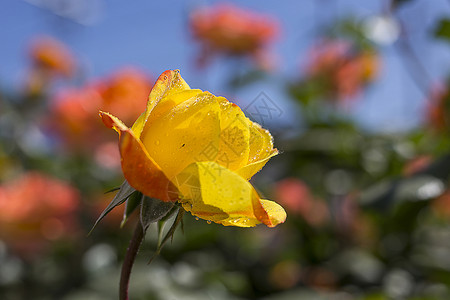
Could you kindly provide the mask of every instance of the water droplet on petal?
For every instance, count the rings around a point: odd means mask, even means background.
[[[200,219],[197,217],[194,218],[198,221]]]
[[[210,224],[213,222],[211,220],[207,220],[207,223]]]

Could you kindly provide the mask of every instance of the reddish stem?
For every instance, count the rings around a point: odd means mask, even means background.
[[[128,289],[132,267],[144,236],[144,231],[142,226],[140,222],[137,222],[137,224],[132,238],[128,247],[124,261],[122,266],[120,282],[119,293],[119,300],[128,300]]]

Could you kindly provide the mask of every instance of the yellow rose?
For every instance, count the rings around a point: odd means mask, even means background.
[[[150,93],[146,111],[137,120],[131,129],[126,126],[117,118],[106,112],[99,113],[105,125],[116,130],[119,134],[119,145],[124,176],[131,186],[145,195],[165,201],[179,201],[185,210],[197,217],[225,225],[248,227],[261,223],[273,227],[285,221],[286,214],[283,208],[275,202],[261,199],[248,180],[265,165],[267,161],[279,152],[273,148],[272,138],[269,132],[247,118],[239,107],[225,99],[197,89],[191,89],[180,75],[178,70],[167,70],[159,77]]]

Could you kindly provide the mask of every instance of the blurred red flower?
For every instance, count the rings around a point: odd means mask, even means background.
[[[325,224],[329,218],[329,212],[327,206],[322,201],[315,199],[312,195],[308,186],[301,180],[294,178],[287,178],[277,183],[275,187],[276,201],[286,208],[286,210],[299,215],[308,223],[313,226],[319,226]]]
[[[421,155],[414,158],[407,162],[403,168],[403,175],[408,177],[413,175],[418,172],[422,171],[424,169],[429,166],[432,161],[432,156],[428,155]]]
[[[190,27],[193,34],[194,38],[198,40],[202,46],[203,53],[199,56],[202,65],[214,54],[223,54],[236,56],[249,55],[258,61],[265,64],[267,56],[264,47],[278,35],[279,31],[279,24],[273,19],[265,15],[246,10],[229,4],[225,5],[221,4],[216,6],[198,9],[192,12],[190,16]]]
[[[78,89],[67,89],[63,90],[56,95],[52,104],[49,123],[51,128],[57,132],[70,148],[74,148],[77,150],[88,150],[95,149],[108,142],[115,139],[114,135],[104,131],[102,122],[98,119],[98,110],[110,111],[115,114],[125,122],[131,124],[137,119],[141,112],[145,110],[147,99],[152,86],[151,82],[148,76],[142,72],[132,68],[125,68],[104,79],[99,80],[88,84]],[[117,152],[117,158],[120,158]]]
[[[344,99],[351,98],[357,96],[367,84],[375,80],[378,75],[380,64],[378,56],[375,52],[367,50],[358,50],[351,42],[340,40],[325,40],[313,48],[309,57],[306,69],[307,78],[313,80],[317,80],[322,83],[327,93],[331,98]]]
[[[71,238],[77,230],[77,220],[76,211],[80,202],[80,198],[78,190],[66,183],[37,172],[29,172],[13,180],[3,183],[0,187],[0,239],[4,240],[16,253],[25,257],[32,257],[38,254],[48,246],[50,241],[57,240],[63,238]]]
[[[438,197],[431,202],[431,207],[434,214],[439,217],[445,219],[449,219],[450,217],[450,190],[446,190],[443,194]]]
[[[450,95],[448,89],[444,86],[436,86],[431,89],[431,91],[428,102],[428,106],[426,111],[427,115],[427,121],[430,127],[434,130],[438,132],[446,131],[449,127],[450,105]]]

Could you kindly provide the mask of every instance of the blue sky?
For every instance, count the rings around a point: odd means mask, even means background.
[[[187,15],[190,10],[202,4],[212,4],[219,1],[156,1],[140,0],[128,1],[80,0],[67,1],[55,0],[3,0],[0,4],[0,86],[8,90],[17,89],[26,70],[26,51],[30,40],[37,35],[50,35],[68,44],[81,62],[85,75],[90,78],[99,77],[126,65],[136,66],[156,76],[168,69],[178,68],[191,86],[228,96],[244,106],[263,91],[282,108],[285,113],[279,121],[290,124],[295,123],[296,113],[283,91],[285,81],[300,76],[302,58],[317,36],[318,29],[342,17],[353,16],[360,20],[382,13],[385,1],[375,0],[307,0],[263,1],[257,0],[231,1],[241,6],[272,15],[281,22],[282,35],[272,48],[279,60],[278,69],[269,79],[241,90],[232,92],[226,89],[224,79],[241,67],[237,64],[227,64],[219,60],[204,70],[198,70],[194,63],[197,48],[189,33],[187,26]],[[381,78],[370,87],[360,101],[355,104],[351,111],[352,116],[364,127],[373,130],[405,130],[420,123],[425,103],[423,94],[411,79],[410,72],[405,66],[395,44],[380,47],[383,63]],[[450,3],[445,0],[414,0],[399,12],[410,35],[414,49],[434,81],[449,73],[450,67],[450,45],[432,39],[429,34],[440,17],[450,14]]]

